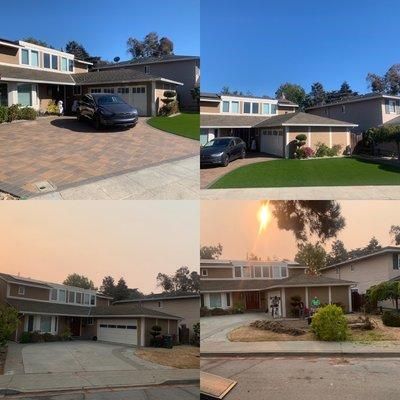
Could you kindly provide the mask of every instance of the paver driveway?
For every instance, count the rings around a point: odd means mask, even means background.
[[[141,118],[136,127],[128,130],[109,130],[95,131],[89,123],[79,122],[73,117],[44,117],[37,120],[0,125],[0,189],[19,195],[31,196],[39,193],[35,183],[42,181],[49,181],[59,190],[159,164],[164,162],[181,159],[198,154],[198,142],[193,140],[160,131],[146,124],[146,118]]]

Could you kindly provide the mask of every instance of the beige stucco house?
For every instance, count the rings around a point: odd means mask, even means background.
[[[116,343],[120,343],[137,346],[149,346],[151,337],[150,332],[153,325],[160,325],[162,329],[161,333],[175,335],[178,339],[178,324],[182,317],[166,313],[162,310],[156,310],[144,307],[138,304],[111,305],[112,298],[96,291],[54,283],[2,273],[0,273],[0,305],[7,305],[16,309],[19,313],[20,323],[17,330],[12,336],[15,341],[19,341],[23,332],[31,332],[50,333],[54,335],[62,333],[64,329],[69,329],[73,337],[84,339],[93,339]]]
[[[340,120],[306,114],[298,111],[298,106],[284,98],[276,99],[263,97],[224,95],[219,95],[212,93],[202,93],[200,101],[201,120],[200,124],[201,132],[200,136],[202,145],[215,137],[228,136],[240,137],[246,144],[247,150],[251,150],[253,142],[255,141],[257,151],[287,158],[292,157],[295,149],[295,137],[299,134],[305,134],[307,138],[307,146],[315,150],[317,143],[323,143],[330,147],[339,144],[343,153],[348,149],[353,148],[356,143],[352,130],[357,125]]]
[[[351,291],[352,281],[324,276],[313,276],[306,274],[307,267],[294,262],[282,261],[205,260],[201,260],[200,270],[201,280],[201,307],[229,309],[234,307],[236,303],[242,304],[246,310],[269,311],[272,299],[276,296],[279,300],[279,314],[283,317],[288,317],[292,315],[291,299],[294,295],[300,297],[308,309],[312,299],[317,296],[323,305],[332,303],[341,304],[347,312],[352,312]]]

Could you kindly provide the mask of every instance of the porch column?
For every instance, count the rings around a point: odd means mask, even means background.
[[[311,147],[311,126],[309,126],[308,129],[307,137],[308,147]]]
[[[332,147],[332,127],[330,127],[329,130],[329,147]]]
[[[331,286],[329,286],[328,289],[328,300],[329,304],[332,304],[332,295]]]
[[[285,147],[284,151],[285,157],[285,158],[289,158],[289,135],[290,131],[289,127],[285,127],[284,129],[285,141],[284,139]]]
[[[19,103],[18,102],[18,96],[17,87],[17,83],[13,82],[8,82],[7,84],[8,90],[8,106]]]
[[[285,318],[286,318],[286,299],[285,288],[282,288],[281,291],[281,299],[282,317]]]
[[[141,319],[141,327],[140,342],[140,346],[145,346],[145,319],[143,316]]]
[[[349,312],[352,312],[352,299],[351,292],[351,288],[349,285],[348,289],[348,293],[349,307]]]
[[[306,285],[305,290],[305,307],[308,308],[309,298],[308,288]]]
[[[167,323],[167,332],[169,335],[170,331],[170,321],[168,318]]]
[[[350,144],[350,129],[347,129],[346,134],[346,141],[348,147]]]
[[[156,84],[153,80],[151,83],[151,116],[156,116],[157,114],[156,105],[155,92],[156,88]]]

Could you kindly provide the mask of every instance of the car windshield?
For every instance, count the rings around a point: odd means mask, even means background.
[[[214,139],[206,143],[204,147],[213,147],[228,146],[231,140],[232,139],[222,138],[217,138],[219,139]]]
[[[100,105],[117,104],[124,103],[124,101],[118,96],[114,95],[112,96],[102,96],[97,98],[97,104]]]

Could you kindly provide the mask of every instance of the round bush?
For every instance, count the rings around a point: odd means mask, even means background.
[[[347,336],[348,327],[347,326],[347,321],[343,312],[342,308],[335,305],[328,305],[319,309],[313,317],[312,319],[311,328],[315,335],[318,340],[327,341],[342,341],[346,340]]]
[[[385,326],[396,327],[400,327],[400,314],[392,311],[385,311],[382,316],[382,321]]]
[[[299,134],[296,136],[296,140],[300,142],[305,142],[307,140],[307,136],[304,134]]]

